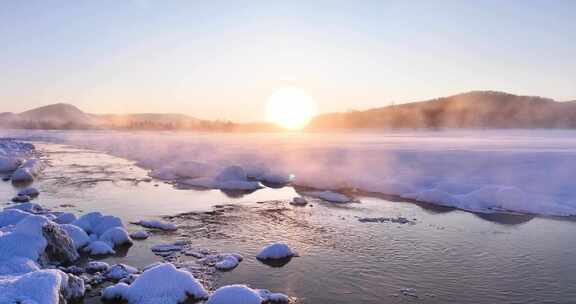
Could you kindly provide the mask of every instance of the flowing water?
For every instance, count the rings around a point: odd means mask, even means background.
[[[360,203],[337,205],[316,201],[305,207],[295,207],[285,203],[298,193],[291,187],[278,189],[266,188],[244,196],[227,194],[217,190],[202,191],[190,189],[179,189],[173,185],[150,179],[145,171],[130,161],[98,152],[45,143],[36,143],[50,165],[35,186],[41,190],[40,203],[50,208],[81,213],[97,211],[122,217],[127,222],[189,212],[211,211],[215,205],[232,204],[238,207],[209,222],[218,233],[214,235],[190,234],[191,242],[201,248],[240,252],[246,258],[235,270],[217,275],[215,286],[241,283],[297,297],[301,303],[576,303],[576,222],[570,219],[507,215],[485,215],[405,202],[395,202],[375,197],[359,197]],[[141,267],[161,259],[148,250],[152,245],[172,240],[187,232],[185,228],[179,235],[157,234],[145,241],[137,241],[130,249],[103,260],[111,263],[120,262]],[[254,257],[265,244],[280,240],[289,242],[300,255],[281,267],[273,267],[260,263]],[[363,222],[358,219],[367,217],[408,218],[411,223],[377,222]],[[0,198],[7,202],[16,192],[9,183],[0,183]],[[181,225],[199,220],[193,217],[174,218]],[[98,298],[90,298],[85,303],[99,303]],[[138,230],[137,226],[128,224],[128,230]]]

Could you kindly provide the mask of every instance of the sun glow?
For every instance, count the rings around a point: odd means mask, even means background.
[[[317,109],[315,100],[301,88],[291,87],[277,89],[268,99],[266,107],[266,119],[270,122],[276,123],[284,128],[294,130],[303,128],[316,113]]]

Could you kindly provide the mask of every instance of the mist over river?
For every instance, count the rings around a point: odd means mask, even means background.
[[[79,214],[94,211],[120,216],[125,223],[188,213],[170,219],[181,228],[177,233],[156,234],[103,261],[112,263],[121,262],[141,268],[162,259],[151,252],[151,246],[185,238],[195,246],[223,252],[238,252],[246,258],[235,270],[213,274],[214,287],[239,283],[284,293],[304,303],[571,303],[576,298],[575,223],[571,215],[574,191],[570,187],[573,181],[576,146],[570,139],[576,131],[485,131],[304,134],[200,134],[156,132],[71,131],[2,131],[3,135],[27,139],[34,143],[48,166],[35,185],[41,192],[38,202],[47,207]],[[176,164],[192,160],[220,167],[232,164],[263,166],[278,174],[295,174],[294,186],[270,187],[243,193],[193,187],[181,182],[191,178],[180,171],[171,179],[161,180],[149,177],[155,170],[177,168]],[[264,245],[275,241],[286,241],[300,254],[281,267],[272,267],[256,260],[255,256]],[[336,204],[309,197],[309,206],[300,207],[289,204],[292,198],[309,191],[309,187],[338,190],[343,184],[356,202]],[[402,193],[441,191],[456,197],[461,205],[450,206],[445,202],[414,203],[412,197],[401,198]],[[489,185],[497,194],[510,187],[518,188],[527,199],[518,200],[516,196],[494,196],[496,201],[465,199],[465,195]],[[0,196],[5,203],[18,192],[8,183],[0,183]],[[216,215],[203,213],[228,204],[232,207]],[[376,187],[356,192],[349,188],[353,184]],[[99,297],[89,297],[84,303],[100,303]],[[128,231],[138,230],[138,226],[127,224]],[[199,224],[206,225],[209,234],[198,228]],[[378,182],[387,178],[388,189]],[[369,190],[397,190],[401,193]]]

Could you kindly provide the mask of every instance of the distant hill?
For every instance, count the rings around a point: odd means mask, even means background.
[[[0,114],[0,128],[31,129],[112,129],[135,130],[186,130],[209,131],[222,131],[226,132],[235,131],[250,132],[279,130],[275,125],[263,123],[255,123],[237,124],[227,121],[218,121],[204,120],[181,114],[169,114],[147,113],[127,114],[123,115],[117,114],[107,114],[101,115],[86,113],[72,105],[64,103],[58,103],[37,108],[18,114],[5,112]]]
[[[351,111],[344,113],[335,113],[320,115],[314,118],[309,125],[308,129],[348,129],[371,128],[576,128],[576,102],[560,102],[547,98],[531,96],[520,96],[501,92],[487,91],[473,91],[466,93],[424,101],[389,106],[360,111]]]

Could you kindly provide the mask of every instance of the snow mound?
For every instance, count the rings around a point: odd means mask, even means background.
[[[140,221],[135,224],[137,224],[147,228],[156,229],[167,231],[173,231],[177,230],[177,228],[174,224],[156,220],[140,220]]]
[[[260,296],[263,300],[264,302],[269,303],[273,303],[282,304],[286,303],[286,304],[290,302],[290,298],[284,294],[280,293],[272,293],[271,291],[264,289],[258,289],[257,291]]]
[[[125,300],[130,304],[155,304],[159,303],[166,304],[174,304],[181,303],[189,299],[205,299],[209,295],[199,282],[188,272],[182,270],[178,270],[175,266],[169,263],[164,263],[151,268],[145,271],[130,285],[123,283],[119,283],[113,286],[106,288],[103,292],[103,299],[121,299]]]
[[[20,210],[28,213],[37,214],[43,214],[49,212],[49,210],[38,204],[37,203],[25,202],[26,203],[21,203],[8,207],[4,208],[8,210],[13,209],[15,209]]]
[[[304,193],[305,195],[324,200],[329,202],[338,203],[345,203],[352,202],[352,199],[345,195],[338,193],[330,191],[314,191],[312,192],[308,192]]]
[[[258,259],[263,260],[285,259],[286,258],[292,257],[296,254],[292,250],[286,243],[281,242],[277,242],[267,246],[263,248],[257,256]]]
[[[91,241],[87,246],[82,249],[83,251],[88,253],[91,255],[102,255],[115,254],[115,252],[110,243],[102,241]]]
[[[252,289],[245,285],[229,285],[217,289],[210,297],[207,304],[259,304],[263,303],[263,299],[257,291]]]
[[[0,228],[5,226],[14,225],[19,222],[26,217],[30,216],[30,214],[20,210],[16,209],[4,209],[4,210],[0,212]]]
[[[417,195],[415,198],[416,200],[424,202],[428,202],[444,206],[451,207],[455,207],[460,204],[459,200],[454,196],[446,192],[439,190],[431,189],[433,190],[426,190],[419,193]]]
[[[95,234],[98,236],[100,236],[109,229],[116,227],[120,227],[125,228],[120,218],[115,216],[107,215],[103,215],[99,212],[91,212],[86,214],[85,214],[72,223],[73,224],[81,228],[89,234]]]

